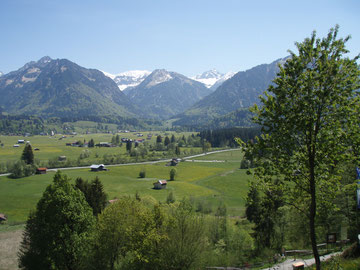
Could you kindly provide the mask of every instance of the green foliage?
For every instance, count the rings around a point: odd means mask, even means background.
[[[170,144],[170,140],[168,136],[166,136],[164,140],[164,145],[167,146]]]
[[[88,143],[88,147],[91,148],[93,148],[95,145],[95,143],[93,139],[91,138]]]
[[[132,148],[132,142],[131,141],[127,141],[126,144],[126,151],[130,153]]]
[[[85,181],[80,177],[77,178],[75,182],[75,187],[81,191],[84,195],[87,202],[92,209],[93,211],[94,216],[96,216],[100,214],[105,208],[107,204],[107,195],[104,190],[103,186],[99,178],[96,176],[94,180],[93,180],[89,183],[87,180]]]
[[[139,178],[145,178],[146,176],[146,170],[145,169],[141,169],[141,171],[139,173]]]
[[[342,171],[339,166],[342,162],[355,160],[360,144],[360,126],[359,117],[360,111],[359,87],[360,89],[359,68],[356,62],[358,58],[350,59],[343,56],[348,52],[345,45],[350,37],[337,39],[338,25],[323,39],[316,38],[315,32],[301,43],[296,43],[298,54],[291,52],[291,57],[282,65],[273,85],[269,86],[267,95],[261,98],[263,105],[260,109],[255,105],[252,110],[256,115],[255,122],[263,127],[264,134],[259,138],[255,144],[248,144],[246,156],[256,158],[259,167],[254,170],[254,174],[265,186],[273,181],[273,177],[279,177],[279,186],[286,190],[287,202],[306,214],[309,220],[310,237],[314,254],[317,264],[317,269],[320,269],[320,262],[316,244],[316,220],[320,209],[332,209],[334,205],[334,200]]]
[[[171,136],[171,143],[175,143],[176,141],[174,134]]]
[[[166,203],[169,204],[174,203],[176,200],[174,195],[172,191],[168,194],[168,195],[166,199]]]
[[[36,166],[32,164],[27,164],[22,160],[18,161],[16,161],[9,169],[11,179],[12,178],[19,178],[26,177],[32,175],[36,172]]]
[[[164,228],[168,237],[161,242],[159,250],[161,250],[158,255],[160,259],[162,269],[194,269],[199,262],[200,259],[206,248],[206,243],[204,227],[204,217],[195,214],[192,206],[187,200],[183,200],[178,204],[170,204],[168,209],[169,213],[167,226]]]
[[[205,153],[209,151],[211,148],[211,143],[206,141],[203,141],[203,145],[202,146],[203,152],[205,152]]]
[[[170,171],[170,181],[176,180],[175,179],[175,177],[177,172],[175,168],[172,168]]]
[[[95,269],[146,269],[150,269],[149,264],[153,263],[151,259],[156,257],[155,245],[162,239],[158,232],[152,212],[139,201],[128,197],[124,197],[107,207],[103,213],[99,216],[98,221],[94,255],[94,261],[92,265]],[[161,222],[159,219],[157,222]]]
[[[179,146],[176,146],[175,151],[175,153],[178,157],[181,153],[181,151]]]
[[[26,144],[23,151],[21,158],[21,160],[22,160],[27,164],[34,164],[34,156],[32,148],[30,143],[26,143]]]
[[[92,232],[95,221],[91,209],[85,200],[84,195],[70,184],[67,176],[57,172],[54,177],[53,183],[48,186],[38,204],[35,212],[31,213],[27,222],[19,254],[19,265],[21,269],[84,269],[85,261],[88,249],[87,243]]]

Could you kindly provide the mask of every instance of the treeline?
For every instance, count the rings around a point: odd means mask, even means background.
[[[71,117],[69,116],[60,118],[62,122],[66,122],[87,121],[91,121],[104,124],[117,124],[119,129],[127,129],[131,128],[140,129],[148,128],[152,126],[161,126],[163,122],[156,120],[148,119],[130,118],[126,117],[114,116],[109,115],[103,116],[88,115],[86,116],[75,116]]]
[[[107,131],[107,124],[116,124],[118,129],[145,129],[150,130],[156,128],[158,129],[162,127],[162,122],[155,120],[147,119],[127,118],[116,116],[83,116],[61,117],[55,117],[43,118],[38,116],[24,115],[10,115],[0,114],[0,133],[6,135],[15,135],[28,133],[33,135],[37,135],[43,133],[49,133],[53,131],[66,134],[75,131],[75,127],[72,123],[79,121],[90,121],[98,123],[97,129],[101,131]]]
[[[39,117],[34,116],[18,115],[4,115],[0,114],[0,133],[3,134],[22,134],[26,133],[35,134],[40,134],[40,133],[45,131],[45,124],[43,119]]]
[[[299,193],[291,194],[289,189],[284,188],[279,179],[276,178],[266,181],[266,185],[260,182],[254,181],[250,182],[249,189],[246,200],[246,215],[248,220],[254,224],[254,231],[253,236],[256,249],[261,250],[269,250],[280,251],[283,247],[287,247],[291,249],[307,249],[311,247],[310,232],[308,224],[307,207],[307,198],[295,204],[286,200],[292,196],[298,196]],[[335,240],[340,240],[349,239],[351,243],[357,242],[358,240],[360,213],[357,207],[357,203],[356,192],[357,188],[356,173],[356,165],[345,163],[341,168],[343,172],[336,191],[334,195],[323,198],[317,200],[318,210],[318,214],[315,226],[319,243],[326,243],[328,233],[336,233],[337,237]]]
[[[252,128],[233,128],[213,130],[207,130],[201,131],[199,135],[202,140],[205,140],[210,143],[212,147],[224,147],[228,146],[231,147],[235,147],[239,146],[237,142],[233,138],[239,138],[243,141],[246,142],[260,135],[261,131],[261,127],[254,127]]]
[[[227,265],[238,266],[245,265],[252,256],[253,242],[246,229],[248,222],[235,222],[228,217],[225,205],[219,205],[214,213],[206,215],[198,211],[190,199],[184,199],[177,201],[173,195],[164,202],[158,202],[153,198],[148,196],[122,197],[114,200],[104,208],[104,193],[100,180],[96,179],[91,182],[76,180],[76,186],[72,185],[68,177],[57,171],[52,184],[48,186],[37,205],[36,211],[30,214],[26,226],[19,254],[19,265],[21,269],[106,269],[203,269],[207,266]]]
[[[197,115],[186,115],[182,114],[180,118],[172,123],[173,129],[188,131],[196,131],[208,129],[215,129],[237,127],[252,127],[256,126],[251,119],[254,115],[250,112],[248,108],[241,108],[229,113],[224,115],[210,118],[211,117],[207,116],[202,117]]]

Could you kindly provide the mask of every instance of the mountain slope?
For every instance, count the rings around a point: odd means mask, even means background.
[[[58,59],[54,60],[48,57],[43,57],[39,61],[28,63],[18,70],[9,73],[0,77],[0,94],[2,97],[0,101],[0,106],[9,113],[16,114],[34,114],[44,116],[72,116],[95,115],[99,116],[106,115],[133,116],[136,110],[127,97],[121,92],[113,81],[98,70],[84,68],[66,59]]]
[[[240,108],[247,108],[259,102],[259,97],[269,86],[279,70],[278,64],[284,62],[286,58],[282,59],[278,59],[270,64],[263,64],[243,72],[239,72],[226,81],[211,94],[198,102],[182,114],[181,114],[173,118],[178,118],[178,120],[174,122],[174,125],[186,125],[190,122],[195,123],[204,123],[216,117],[221,116],[234,111]]]
[[[127,93],[130,100],[147,112],[144,115],[161,119],[167,119],[174,115],[182,112],[207,95],[211,93],[211,90],[207,88],[201,83],[190,79],[180,74],[173,72],[169,72],[162,69],[153,71],[142,83]]]

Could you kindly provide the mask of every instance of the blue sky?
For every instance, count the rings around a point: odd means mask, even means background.
[[[153,70],[157,68],[163,68],[190,76],[214,68],[222,72],[245,70],[262,63],[269,63],[288,54],[287,49],[295,50],[294,41],[301,41],[315,30],[321,38],[336,24],[340,24],[340,36],[352,35],[352,39],[348,43],[351,57],[360,53],[360,0],[325,0],[278,1],[274,0],[260,1],[223,0],[219,1],[187,0],[104,0],[100,1],[96,0],[0,0],[0,24],[1,28],[0,51],[0,71],[6,73],[19,68],[29,61],[37,60],[46,55],[55,58],[66,58],[84,67],[95,68],[113,73],[136,69]]]

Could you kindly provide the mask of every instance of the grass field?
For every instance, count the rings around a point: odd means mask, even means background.
[[[90,172],[89,169],[64,170],[63,173],[68,175],[74,182],[77,177],[92,180],[98,175],[110,199],[126,195],[134,196],[136,192],[140,195],[142,199],[165,201],[169,192],[173,192],[177,200],[190,196],[196,202],[201,202],[207,205],[212,205],[213,209],[222,202],[227,206],[228,214],[234,216],[242,216],[244,212],[244,199],[248,189],[247,185],[249,177],[244,170],[240,170],[238,161],[241,157],[241,151],[230,151],[222,153],[217,153],[201,157],[198,159],[215,160],[226,160],[226,162],[182,162],[176,167],[177,173],[175,181],[169,181],[166,190],[153,190],[153,182],[159,179],[168,179],[171,167],[167,167],[164,163],[141,165],[129,165],[109,167],[109,171],[97,172]],[[55,172],[49,172],[44,175],[36,175],[25,178],[13,179],[6,177],[0,177],[0,213],[5,213],[8,217],[7,223],[0,226],[0,270],[17,269],[17,253],[20,243],[25,222],[30,210],[36,209],[36,204],[46,188],[52,181]],[[146,169],[146,178],[137,178],[141,169]]]
[[[91,180],[98,176],[102,182],[106,191],[111,199],[125,195],[129,195],[133,196],[136,192],[142,196],[150,196],[163,203],[171,190],[177,199],[190,196],[196,199],[211,203],[214,207],[222,201],[228,206],[229,214],[234,215],[242,215],[244,210],[244,200],[247,190],[247,183],[249,179],[244,170],[240,170],[237,162],[208,163],[192,162],[182,162],[176,167],[177,173],[175,181],[168,182],[167,189],[163,190],[153,190],[153,183],[158,179],[169,179],[169,172],[172,167],[165,166],[165,163],[161,163],[142,165],[132,165],[109,167],[110,171],[96,172],[91,172],[87,169],[67,170],[63,172],[74,180],[78,177],[85,179]],[[55,172],[49,172],[44,175],[34,175],[26,178],[12,179],[5,177],[0,177],[0,212],[8,215],[8,224],[21,223],[25,221],[30,210],[35,208],[37,202],[45,189],[52,181]],[[221,152],[221,156],[227,160],[237,155],[240,151]],[[137,178],[141,169],[145,169],[146,173],[146,178]],[[219,158],[220,153],[213,155]]]
[[[227,152],[221,152],[207,155],[194,158],[192,159],[197,160],[218,160],[230,162],[238,162],[240,163],[243,157],[243,154],[241,150],[240,149],[236,150]]]
[[[66,135],[66,138],[62,138],[62,135],[48,136],[32,136],[28,137],[18,136],[0,136],[0,140],[3,145],[0,149],[0,163],[5,163],[8,161],[14,161],[19,160],[23,151],[25,144],[19,144],[21,147],[12,147],[16,144],[18,144],[18,140],[22,139],[26,141],[30,141],[33,149],[37,148],[41,150],[37,151],[34,151],[35,159],[41,161],[47,161],[53,158],[57,158],[60,156],[65,156],[69,159],[76,160],[85,149],[90,150],[90,157],[87,159],[101,161],[102,157],[106,154],[112,155],[117,154],[125,154],[126,150],[125,144],[121,147],[114,147],[110,148],[106,147],[101,147],[87,148],[66,146],[66,143],[70,143],[78,141],[89,141],[90,139],[94,139],[95,143],[106,142],[110,142],[114,134],[98,133],[92,134]],[[176,138],[182,137],[184,135],[186,137],[192,134],[191,132],[181,132],[183,133],[169,132],[153,131],[151,132],[140,132],[143,136],[139,138],[136,134],[139,132],[126,133],[117,133],[121,138],[138,139],[145,139],[146,142],[154,144],[157,135],[165,136],[169,136],[169,138],[174,134]],[[148,141],[147,136],[149,134],[153,134],[152,138]],[[194,150],[199,151],[199,148]]]

